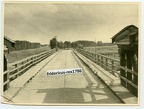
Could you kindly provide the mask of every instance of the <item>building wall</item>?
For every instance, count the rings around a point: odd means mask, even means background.
[[[8,47],[9,51],[13,51],[15,48],[14,49],[14,44],[12,43],[8,40],[4,38],[4,45],[6,45]]]

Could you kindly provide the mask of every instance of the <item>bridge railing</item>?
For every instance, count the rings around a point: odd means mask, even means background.
[[[127,79],[127,73],[130,73],[134,76],[132,77],[137,76],[138,76],[138,73],[129,69],[126,67],[120,66],[120,61],[116,59],[111,58],[97,53],[93,53],[88,51],[86,51],[82,49],[77,49],[77,52],[81,53],[83,55],[88,58],[92,61],[94,62],[109,72],[113,75],[116,76],[118,75],[118,77],[126,82],[126,84],[130,84],[131,85],[135,88],[138,89],[138,87],[133,81],[135,80],[131,80]],[[120,73],[120,69],[124,70],[126,74],[126,77],[121,76]]]
[[[55,52],[57,51],[54,49],[52,49],[52,50],[40,53],[41,54],[34,55],[29,57],[13,63],[9,65],[13,68],[12,69],[5,71],[3,77],[3,87],[4,91],[8,89],[9,87],[9,82],[15,79],[19,76],[21,75],[27,70],[34,65],[38,63],[46,58]]]

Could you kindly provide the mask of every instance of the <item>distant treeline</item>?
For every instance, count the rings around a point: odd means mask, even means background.
[[[26,41],[15,41],[15,45],[14,46],[15,50],[19,50],[28,49],[38,48],[42,45],[39,43],[34,43]]]
[[[8,47],[10,51],[20,50],[29,49],[38,48],[42,45],[39,43],[34,43],[26,41],[22,41],[16,40],[18,41],[15,41],[14,47],[8,46],[10,47]]]
[[[82,40],[74,42],[80,44],[84,47],[93,46],[97,45],[95,44],[97,43],[93,41],[89,41]]]
[[[98,41],[97,43],[94,41],[81,40],[73,42],[67,41],[64,42],[60,41],[60,42],[55,39],[57,38],[54,38],[50,40],[50,45],[51,49],[55,48],[57,46],[59,48],[74,48],[78,47],[81,48],[85,47],[98,46],[105,46],[114,45],[111,43],[102,43],[102,41]]]

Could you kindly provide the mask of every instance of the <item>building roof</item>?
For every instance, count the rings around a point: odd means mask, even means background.
[[[133,25],[129,25],[127,26],[120,31],[115,35],[112,37],[112,43],[116,42],[115,41],[115,38],[125,31],[126,30],[127,30],[131,27],[133,27],[137,29],[139,29],[135,26]],[[128,35],[130,35],[139,33],[137,32],[139,31],[135,32],[133,34],[133,32]]]
[[[6,36],[3,37],[12,43],[14,43],[16,42],[12,40]]]

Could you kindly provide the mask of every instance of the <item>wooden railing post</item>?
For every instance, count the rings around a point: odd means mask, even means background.
[[[19,67],[18,66],[18,64],[15,64],[15,68]],[[19,70],[20,69],[16,69],[16,73],[15,71],[16,74]],[[19,76],[17,75],[13,78],[17,78]]]
[[[101,55],[101,66],[103,69],[103,57]]]
[[[24,62],[25,61],[21,62],[22,66],[21,69],[22,69],[26,66],[23,66]],[[20,74],[19,73],[17,77],[23,74],[23,73],[22,71]]]
[[[38,57],[34,56],[34,63],[36,63],[36,58]]]
[[[34,65],[35,62],[34,61],[35,57],[34,59],[34,56],[32,56],[32,64]]]
[[[6,91],[9,87],[9,71],[8,70],[4,72],[3,78],[3,82],[4,86],[3,87],[3,91]]]
[[[96,64],[96,54],[94,54],[94,58],[95,56],[94,61]]]
[[[115,75],[113,69],[114,71],[114,61],[112,60],[111,62],[112,74]]]
[[[99,55],[97,55],[98,63],[99,66],[100,64],[100,62]]]
[[[106,58],[105,57],[106,62],[105,60],[105,66],[106,64],[105,69],[107,70],[108,63],[108,59]]]

